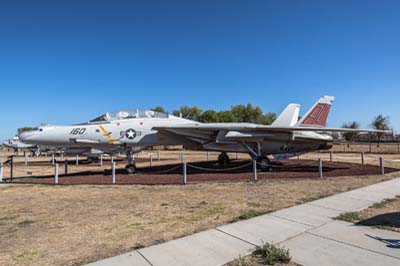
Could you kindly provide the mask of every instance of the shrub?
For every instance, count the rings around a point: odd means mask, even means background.
[[[338,220],[349,222],[355,223],[361,220],[361,216],[360,213],[356,212],[345,212],[347,213],[343,213],[336,217],[335,219]]]
[[[288,249],[281,248],[273,244],[263,242],[261,246],[257,246],[253,252],[252,254],[257,257],[261,259],[265,264],[269,265],[273,265],[277,263],[289,263],[291,259],[291,257]]]
[[[252,266],[252,264],[246,257],[239,255],[239,257],[234,260],[232,265],[235,266]]]

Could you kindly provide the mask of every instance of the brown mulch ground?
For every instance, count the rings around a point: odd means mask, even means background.
[[[221,167],[214,161],[207,161],[192,163],[188,163],[187,174],[187,182],[193,183],[197,182],[216,181],[240,181],[253,179],[252,166],[250,161],[246,160],[236,160],[226,167]],[[117,168],[116,184],[179,184],[183,182],[182,176],[183,168],[182,164],[172,164],[157,166],[139,168],[137,174],[126,174],[123,168],[126,163],[124,160],[116,160]],[[274,162],[271,167],[271,171],[267,172],[258,171],[257,175],[257,179],[287,178],[319,178],[317,161],[313,160],[287,160]],[[327,162],[323,161],[323,177],[367,175],[374,175],[380,173],[380,167],[372,165],[363,165],[354,163],[334,162]],[[101,170],[97,171],[92,169],[91,170],[59,176],[59,184],[112,184],[111,172],[108,170]],[[54,184],[54,175],[46,175],[44,176],[30,176],[14,178],[13,182],[49,184]],[[35,162],[34,165],[49,164],[46,160],[45,162]],[[385,172],[388,173],[395,171],[395,169],[385,168]],[[63,173],[63,165],[60,161],[60,173]],[[96,162],[87,165],[94,166],[100,163]],[[68,164],[75,164],[71,160]],[[82,161],[81,166],[85,165]],[[204,168],[199,170],[197,167]]]

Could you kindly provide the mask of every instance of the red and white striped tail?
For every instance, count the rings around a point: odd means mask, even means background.
[[[331,106],[335,98],[332,96],[322,96],[318,101],[305,115],[297,124],[299,126],[316,126],[325,127]]]

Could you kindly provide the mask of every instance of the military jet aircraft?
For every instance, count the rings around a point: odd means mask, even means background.
[[[270,161],[266,155],[272,155],[278,158],[286,158],[313,151],[331,148],[333,139],[327,132],[378,132],[373,130],[363,129],[326,128],[326,122],[334,97],[330,96],[324,96],[298,121],[300,105],[296,104],[289,104],[271,126],[262,125],[251,123],[202,123],[163,113],[147,110],[133,109],[106,113],[85,123],[66,126],[41,126],[37,130],[21,133],[20,138],[26,143],[61,147],[71,151],[112,153],[123,152],[127,154],[128,160],[127,171],[131,173],[136,169],[133,155],[138,149],[148,146],[183,145],[186,149],[196,150],[219,151],[218,163],[225,165],[229,163],[227,152],[235,152],[248,153],[252,158],[257,160],[262,170],[268,169]]]
[[[13,149],[15,151],[13,152],[18,152],[20,150],[27,150],[31,152],[36,152],[37,148],[37,146],[32,144],[28,144],[21,142],[18,136],[17,136],[3,142],[3,146],[9,149]]]
[[[37,156],[38,156],[43,152],[52,151],[56,151],[57,149],[58,148],[43,145],[35,144],[28,144],[21,141],[19,137],[17,136],[16,136],[12,138],[7,140],[8,141],[3,142],[3,146],[9,149],[13,149],[15,153],[16,152],[20,151],[18,150],[28,151]]]

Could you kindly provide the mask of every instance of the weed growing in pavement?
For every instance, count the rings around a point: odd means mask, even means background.
[[[261,259],[264,264],[269,265],[273,265],[277,263],[289,263],[291,259],[291,257],[288,249],[283,248],[279,247],[278,246],[271,243],[264,243],[264,241],[261,245],[256,247],[252,254],[253,255]]]
[[[253,210],[249,210],[230,220],[231,223],[235,222],[252,218],[258,216],[263,215],[271,212],[269,211]]]
[[[356,222],[360,221],[362,218],[360,214],[361,213],[355,212],[346,212],[337,216],[335,219],[338,220],[349,222],[355,223]]]

